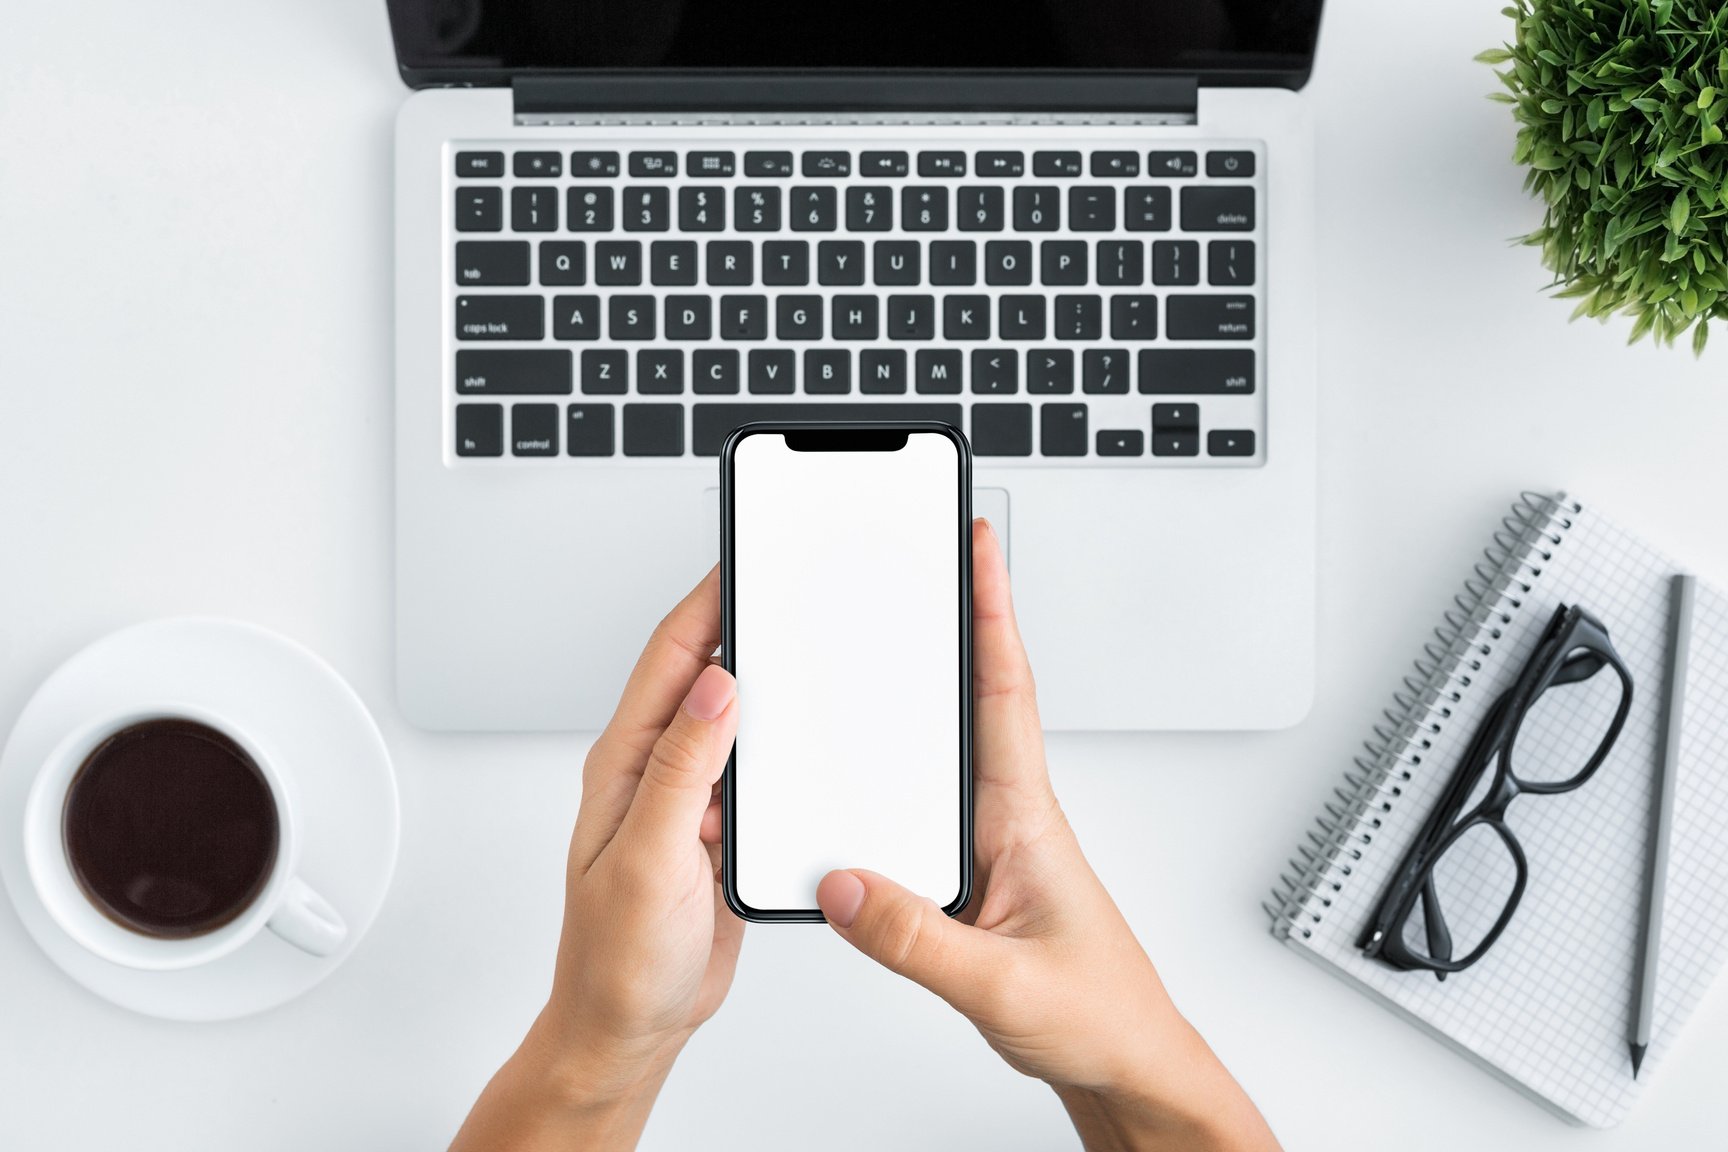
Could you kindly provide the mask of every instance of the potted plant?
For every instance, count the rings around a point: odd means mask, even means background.
[[[1546,208],[1541,226],[1521,240],[1540,249],[1559,296],[1579,299],[1574,316],[1632,315],[1631,342],[1648,334],[1665,345],[1690,330],[1695,354],[1706,345],[1709,319],[1728,319],[1728,148],[1723,143],[1728,110],[1728,6],[1720,0],[1516,0],[1503,12],[1515,22],[1514,41],[1476,57],[1486,64],[1511,66],[1497,74],[1507,89],[1491,97],[1512,105],[1519,127],[1513,160],[1528,167],[1525,189],[1540,196]]]

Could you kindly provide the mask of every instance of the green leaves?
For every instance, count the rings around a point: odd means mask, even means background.
[[[1540,249],[1558,295],[1579,300],[1574,315],[1603,318],[1620,311],[1632,317],[1630,340],[1648,335],[1666,345],[1691,329],[1693,351],[1702,352],[1711,318],[1728,319],[1728,98],[1728,5],[1719,0],[1516,0],[1503,13],[1514,22],[1514,42],[1477,54],[1478,62],[1507,69],[1497,74],[1505,89],[1491,97],[1511,106],[1519,128],[1513,161],[1527,168],[1526,188],[1546,205],[1542,226],[1521,240]]]

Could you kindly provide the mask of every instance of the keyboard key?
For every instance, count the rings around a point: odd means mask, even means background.
[[[907,356],[903,349],[869,349],[860,352],[859,375],[859,391],[868,394],[904,394],[907,390]]]
[[[625,456],[643,456],[658,457],[683,455],[684,446],[684,408],[682,404],[631,403],[623,405],[623,452]]]
[[[1207,153],[1206,162],[1207,176],[1219,178],[1241,178],[1252,177],[1255,173],[1255,154],[1250,151],[1214,151]],[[1252,454],[1251,447],[1248,454]]]
[[[791,195],[791,227],[793,231],[834,231],[837,226],[837,191],[833,186],[793,188]]]
[[[1072,394],[1075,389],[1074,366],[1074,353],[1068,349],[1034,349],[1026,352],[1027,372],[1027,392],[1033,394]]]
[[[1019,392],[1018,357],[1013,351],[977,349],[971,353],[971,389],[976,394],[996,395],[1013,394]]]
[[[530,249],[528,241],[458,241],[455,250],[455,280],[458,285],[527,285],[529,281]]]
[[[642,246],[640,241],[602,241],[595,244],[595,260],[594,283],[601,286],[632,286],[641,284],[643,279]]]
[[[1183,457],[1198,455],[1200,441],[1197,430],[1185,430],[1183,431],[1162,432],[1154,431],[1151,439],[1153,455]]]
[[[653,340],[656,336],[656,301],[654,297],[645,295],[620,295],[609,298],[608,334],[612,340]]]
[[[999,298],[998,337],[1005,340],[1042,340],[1046,338],[1046,299],[1043,295],[1027,296],[1005,295]]]
[[[592,187],[572,186],[567,191],[567,226],[570,231],[585,232],[598,232],[611,231],[613,227],[613,189],[605,187]]]
[[[1209,242],[1207,251],[1208,281],[1212,286],[1246,287],[1255,284],[1255,242],[1244,240],[1218,240]]]
[[[821,339],[823,332],[823,297],[811,295],[806,296],[792,295],[778,297],[776,301],[777,316],[775,334],[778,340],[810,340]]]
[[[1195,186],[1182,189],[1181,208],[1181,224],[1184,231],[1249,231],[1255,227],[1255,190],[1248,186]]]
[[[572,178],[606,178],[615,177],[620,174],[619,153],[610,151],[576,151],[571,153],[569,169]]]
[[[748,357],[749,391],[754,394],[791,394],[795,389],[795,352],[785,349],[759,349],[750,351]],[[698,454],[714,454],[701,452],[698,446]]]
[[[831,302],[831,329],[833,338],[837,340],[877,340],[879,335],[878,297],[865,295],[835,295]]]
[[[708,284],[716,286],[747,286],[754,282],[754,245],[748,241],[709,241],[706,247],[706,277]]]
[[[702,349],[694,352],[691,359],[691,375],[692,391],[698,394],[737,394],[740,390],[739,352],[729,349]]]
[[[1058,189],[1050,187],[1016,187],[1014,191],[1014,228],[1018,231],[1055,231],[1059,226]]]
[[[1114,231],[1116,224],[1116,193],[1113,187],[1075,186],[1069,188],[1069,227],[1071,231],[1080,232]]]
[[[883,187],[853,187],[846,190],[846,228],[850,231],[888,231],[892,225],[892,195],[890,189]]]
[[[539,340],[544,338],[544,303],[540,296],[481,295],[459,297],[456,304],[455,320],[456,336],[458,340]]]
[[[935,241],[930,244],[930,260],[929,281],[932,286],[969,286],[976,283],[976,246],[974,241]]]
[[[769,312],[766,296],[758,295],[722,296],[720,310],[722,339],[755,341],[767,339],[767,319]]]
[[[623,191],[623,226],[626,231],[667,231],[670,226],[670,190],[665,187],[629,187]]]
[[[1095,443],[1096,454],[1103,457],[1140,456],[1144,454],[1144,432],[1137,430],[1101,430],[1096,434]]]
[[[1032,280],[1033,264],[1031,242],[1022,240],[990,241],[985,244],[985,284],[990,285],[1029,285]]]
[[[894,340],[929,340],[935,337],[935,306],[933,297],[925,295],[893,295],[888,298],[887,319],[887,338]]]
[[[700,456],[717,456],[729,432],[741,424],[761,421],[794,421],[811,419],[885,421],[925,420],[940,421],[959,428],[962,415],[961,405],[949,403],[922,403],[902,401],[874,402],[832,402],[816,407],[802,401],[789,403],[706,402],[693,405],[693,453]]]
[[[503,406],[498,404],[461,404],[456,407],[455,432],[456,452],[458,456],[483,457],[495,457],[503,455]]]
[[[1207,436],[1207,451],[1209,455],[1225,457],[1254,456],[1256,439],[1255,434],[1252,430],[1211,430]]]
[[[948,349],[935,350],[926,349],[917,351],[915,358],[915,388],[919,394],[959,394],[962,389],[962,355],[958,350]]]
[[[909,169],[908,153],[901,151],[867,151],[860,154],[859,174],[868,177],[895,177],[908,175]]]
[[[735,154],[729,151],[699,151],[687,153],[687,172],[689,176],[714,178],[734,176],[735,172]]]
[[[848,151],[805,151],[801,159],[801,172],[806,177],[836,177],[849,175],[851,170],[851,157]]]
[[[611,456],[614,451],[614,408],[608,404],[572,404],[567,407],[566,422],[566,451],[570,456],[589,457]]]
[[[479,394],[515,395],[566,394],[572,391],[572,356],[567,349],[526,349],[492,350],[464,349],[456,352],[456,376],[457,392],[464,395]]]
[[[1255,302],[1253,296],[1170,296],[1168,304],[1168,337],[1173,340],[1248,340],[1255,336]]]
[[[945,231],[948,227],[948,190],[943,187],[908,186],[902,189],[902,228],[907,232]]]
[[[1090,173],[1094,178],[1107,177],[1132,177],[1139,175],[1139,157],[1137,153],[1124,151],[1093,151],[1090,157]]]
[[[1040,450],[1042,455],[1054,457],[1082,457],[1088,453],[1088,413],[1086,404],[1046,404],[1040,406]]]
[[[518,152],[513,155],[512,162],[513,174],[519,178],[548,178],[562,176],[562,155],[557,152],[537,152]],[[552,424],[556,424],[556,411]]]
[[[1129,231],[1169,231],[1172,225],[1171,192],[1168,187],[1161,186],[1130,187],[1124,191],[1124,227]]]
[[[709,297],[690,295],[670,295],[665,298],[665,332],[667,340],[712,340],[712,302]]]
[[[783,152],[747,152],[745,158],[745,174],[751,177],[789,177],[793,175],[793,157],[791,151]]]
[[[823,241],[818,244],[817,257],[817,278],[819,284],[827,286],[851,286],[862,285],[865,281],[865,249],[862,241]]]
[[[1085,286],[1088,282],[1088,254],[1086,242],[1081,241],[1043,241],[1040,246],[1041,283],[1047,286]]]
[[[644,395],[666,395],[681,394],[684,390],[684,366],[683,353],[677,350],[659,349],[642,349],[636,354],[637,391]]]
[[[740,232],[777,231],[781,228],[781,190],[777,187],[756,187],[740,186],[735,191],[735,227]]]
[[[919,153],[918,162],[919,176],[924,177],[959,177],[966,175],[967,165],[967,154],[962,151],[927,151]]]
[[[881,286],[915,286],[921,283],[921,245],[915,241],[876,241],[873,246],[874,282]]]
[[[990,335],[990,297],[981,295],[947,296],[944,300],[944,316],[943,335],[946,340],[979,340],[988,339]]]
[[[801,286],[809,283],[809,247],[807,241],[768,241],[763,244],[762,256],[763,260],[762,281],[766,286]]]
[[[503,226],[502,189],[497,187],[463,186],[456,188],[454,214],[456,230],[464,232],[500,232]]]
[[[621,350],[585,350],[581,357],[582,393],[592,395],[625,394],[628,389],[628,354]]]
[[[1024,174],[1025,161],[1023,153],[1015,151],[982,151],[977,154],[976,175],[986,177],[1018,177]],[[1038,173],[1042,175],[1051,175],[1055,173]]]
[[[1077,151],[1046,151],[1034,153],[1034,175],[1038,177],[1071,177],[1081,175],[1083,170],[1081,153]]]
[[[703,187],[685,187],[679,189],[679,230],[688,232],[709,231],[720,231],[724,229],[726,215],[723,189]]]
[[[970,186],[959,189],[957,227],[962,231],[1001,231],[1005,223],[1005,190],[999,186]]]
[[[1198,242],[1183,240],[1179,241],[1157,241],[1152,244],[1152,284],[1157,285],[1190,286],[1199,284],[1200,262],[1200,252]]]
[[[698,274],[697,245],[694,241],[654,241],[650,247],[650,279],[652,284],[670,286],[691,286],[697,284]]]
[[[1061,295],[1056,298],[1056,314],[1055,337],[1060,340],[1097,340],[1102,338],[1102,299],[1095,295]]]
[[[553,326],[554,338],[560,340],[598,340],[601,333],[599,296],[589,295],[556,296],[552,302]]]
[[[1153,151],[1148,154],[1146,173],[1149,177],[1190,177],[1198,174],[1196,153],[1189,151]]]
[[[1156,339],[1157,334],[1157,297],[1150,295],[1118,295],[1111,298],[1111,339],[1136,341]]]
[[[812,394],[845,394],[851,391],[850,361],[852,356],[848,351],[838,349],[812,349],[804,351],[804,387],[806,392]]]
[[[511,441],[512,453],[517,456],[558,456],[558,426],[561,418],[557,404],[516,404],[511,411]]]
[[[1188,403],[1152,404],[1151,421],[1153,432],[1197,431],[1200,423],[1199,405]]]
[[[971,442],[975,456],[1030,456],[1032,452],[1032,405],[1025,403],[998,404],[990,403],[973,404],[971,415],[972,419]]]
[[[654,152],[631,152],[629,159],[629,169],[631,177],[674,177],[678,171],[678,158],[676,152],[664,151]]]
[[[1128,368],[1128,355],[1124,349],[1089,349],[1084,351],[1082,359],[1083,372],[1082,389],[1087,394],[1125,394],[1129,391]]]
[[[504,173],[504,156],[502,152],[457,152],[455,160],[455,173],[458,177],[473,178],[486,178],[501,177]]]
[[[511,222],[513,231],[555,231],[558,226],[558,198],[556,189],[550,186],[518,187],[511,189]]]
[[[1255,391],[1255,352],[1251,349],[1158,348],[1141,350],[1139,354],[1138,388],[1141,393],[1171,395],[1250,394]]]
[[[586,243],[582,241],[541,241],[539,247],[539,276],[541,284],[559,286],[580,286],[586,284]]]
[[[1102,240],[1097,242],[1096,254],[1098,283],[1103,286],[1135,286],[1144,283],[1144,243],[1137,240]]]

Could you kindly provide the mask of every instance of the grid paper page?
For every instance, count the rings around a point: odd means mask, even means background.
[[[1304,908],[1322,915],[1310,934],[1292,933],[1289,943],[1306,949],[1530,1092],[1582,1123],[1607,1127],[1622,1118],[1728,956],[1728,850],[1719,831],[1728,825],[1728,778],[1719,751],[1728,737],[1728,599],[1701,584],[1695,610],[1659,974],[1657,1015],[1641,1081],[1632,1079],[1627,1048],[1667,672],[1672,575],[1681,569],[1586,506],[1544,562],[1540,542],[1528,563],[1543,570],[1433,742],[1328,908],[1311,899]],[[1520,796],[1506,816],[1528,856],[1529,888],[1504,935],[1478,964],[1439,983],[1430,973],[1402,972],[1363,957],[1356,944],[1387,881],[1489,706],[1513,681],[1558,604],[1581,604],[1603,621],[1634,682],[1633,703],[1620,738],[1597,774],[1576,792],[1555,796]],[[1497,855],[1481,852],[1474,864],[1451,871],[1444,901],[1449,919],[1492,918],[1504,879]],[[1550,707],[1532,715],[1518,739],[1519,750],[1544,744],[1586,760],[1578,730],[1603,728],[1582,710]]]

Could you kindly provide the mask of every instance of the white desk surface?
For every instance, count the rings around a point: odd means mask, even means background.
[[[391,667],[391,138],[400,87],[379,0],[56,2],[10,5],[0,46],[0,726],[8,727],[41,677],[77,647],[127,622],[192,611],[248,618],[309,643],[352,681],[377,716],[397,760],[405,827],[396,885],[373,932],[344,968],[306,998],[262,1017],[218,1026],[164,1025],[98,1002],[48,964],[6,904],[0,918],[0,1148],[403,1149],[441,1146],[544,996],[559,922],[562,870],[584,739],[433,737],[408,728],[394,706]],[[1270,939],[1261,896],[1505,506],[1521,487],[1563,485],[1592,498],[1716,579],[1728,578],[1721,500],[1728,495],[1728,330],[1710,356],[1623,346],[1625,325],[1567,324],[1568,304],[1544,299],[1535,253],[1505,243],[1539,218],[1509,160],[1513,129],[1474,53],[1509,34],[1498,0],[1332,0],[1309,95],[1318,120],[1322,344],[1321,666],[1317,707],[1298,729],[1267,735],[1064,737],[1049,742],[1055,784],[1086,848],[1187,1011],[1294,1149],[1655,1148],[1717,1141],[1728,1048],[1728,989],[1716,988],[1640,1107],[1617,1132],[1589,1133],[1568,1127]],[[752,929],[732,997],[677,1064],[643,1142],[647,1149],[1059,1149],[1076,1143],[1052,1094],[1005,1068],[961,1019],[815,928]]]

